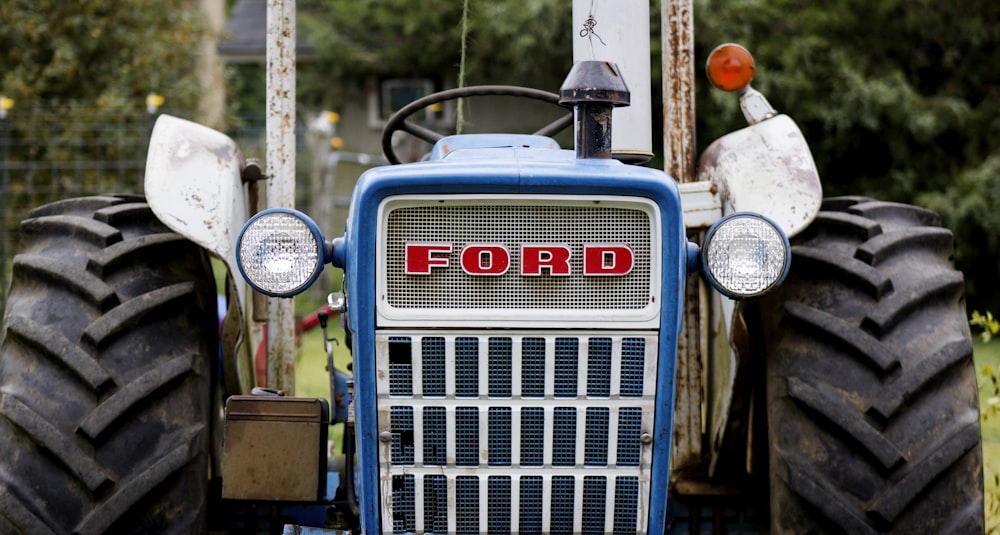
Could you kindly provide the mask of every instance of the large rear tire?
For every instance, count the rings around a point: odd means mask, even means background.
[[[65,200],[38,208],[22,223],[20,252],[14,260],[11,286],[3,323],[4,335],[0,355],[0,533],[196,533],[206,529],[211,367],[217,353],[214,287],[206,257],[198,247],[162,226],[141,198],[109,196]]]
[[[813,225],[793,241],[792,271],[783,286],[759,302],[767,369],[767,410],[770,453],[772,533],[983,533],[983,478],[976,378],[963,295],[963,276],[953,268],[951,231],[940,228],[938,215],[920,208],[859,198],[829,198]]]

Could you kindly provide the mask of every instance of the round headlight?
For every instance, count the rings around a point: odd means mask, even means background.
[[[237,242],[237,263],[242,275],[254,289],[266,295],[278,297],[290,297],[304,291],[319,277],[325,260],[322,236],[314,222],[302,213],[286,209],[271,209],[258,213],[244,225]]]
[[[720,293],[737,300],[759,296],[773,289],[784,279],[790,266],[791,254],[787,237],[776,224],[761,215],[748,213],[736,213],[722,219],[709,229],[702,250],[702,265],[705,276]]]

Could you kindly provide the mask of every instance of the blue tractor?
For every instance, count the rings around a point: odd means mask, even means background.
[[[928,210],[852,196],[823,200],[815,165],[799,129],[748,85],[753,61],[738,47],[724,46],[708,59],[713,84],[739,93],[749,125],[718,140],[703,154],[696,183],[680,184],[660,170],[621,162],[612,142],[613,112],[633,99],[617,65],[606,61],[578,61],[557,94],[495,86],[459,89],[419,100],[389,120],[383,140],[392,163],[394,131],[406,130],[435,143],[424,161],[373,168],[358,179],[344,233],[328,239],[307,215],[285,207],[252,213],[260,167],[244,160],[233,142],[220,133],[174,117],[160,117],[151,144],[145,197],[107,196],[67,200],[36,209],[22,225],[0,350],[0,531],[30,533],[202,532],[210,525],[233,532],[256,531],[261,507],[290,532],[435,533],[661,533],[747,519],[749,528],[778,533],[983,532],[983,486],[976,384],[959,274],[951,264],[951,235]],[[344,271],[343,291],[331,296],[330,309],[341,315],[352,357],[351,370],[330,369],[330,400],[286,396],[254,387],[249,304],[253,294],[289,298],[314,283],[329,263]],[[439,101],[482,94],[517,94],[573,108],[574,120],[563,119],[534,134],[435,135],[407,121],[409,114]],[[220,326],[206,252],[227,266],[227,309]],[[679,353],[693,327],[700,373],[677,372],[688,353]],[[573,124],[575,148],[562,150],[550,134]],[[692,437],[707,445],[694,462],[677,451]],[[329,424],[345,424],[336,455],[328,453]],[[678,394],[691,387],[705,394],[698,403]]]

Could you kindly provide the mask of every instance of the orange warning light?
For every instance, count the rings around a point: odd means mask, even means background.
[[[710,53],[706,66],[707,75],[714,86],[725,91],[741,91],[749,86],[754,74],[754,60],[748,51],[740,45],[731,43],[718,46]]]

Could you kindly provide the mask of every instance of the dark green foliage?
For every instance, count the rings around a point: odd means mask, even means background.
[[[827,194],[859,194],[928,206],[942,214],[945,224],[956,231],[956,259],[967,276],[970,301],[977,306],[996,308],[1000,295],[995,286],[1000,245],[996,230],[1000,225],[1000,70],[995,68],[1000,42],[1000,4],[986,0],[946,3],[923,0],[842,0],[818,3],[798,0],[704,0],[695,2],[697,57],[702,59],[717,42],[734,41],[745,44],[755,56],[758,71],[754,86],[766,94],[778,109],[796,118],[812,147]],[[734,97],[705,89],[699,87],[698,124],[701,145],[741,124]]]
[[[26,105],[30,102],[77,101],[109,110],[129,104],[144,112],[145,97],[150,91],[165,95],[169,106],[177,110],[193,110],[197,107],[198,81],[194,76],[196,48],[200,45],[201,27],[196,3],[191,0],[6,0],[0,4],[0,93],[15,100],[15,106]]]
[[[450,87],[455,85],[461,59],[463,1],[417,2],[410,0],[299,0],[301,29],[316,47],[321,67],[313,70],[316,79],[302,76],[298,90],[300,98],[337,106],[335,88],[374,77],[430,77]],[[469,0],[469,10],[466,67],[466,85],[498,83],[530,86],[551,91],[557,91],[572,58],[568,29],[570,25],[570,2],[563,0],[507,0],[495,1]]]

